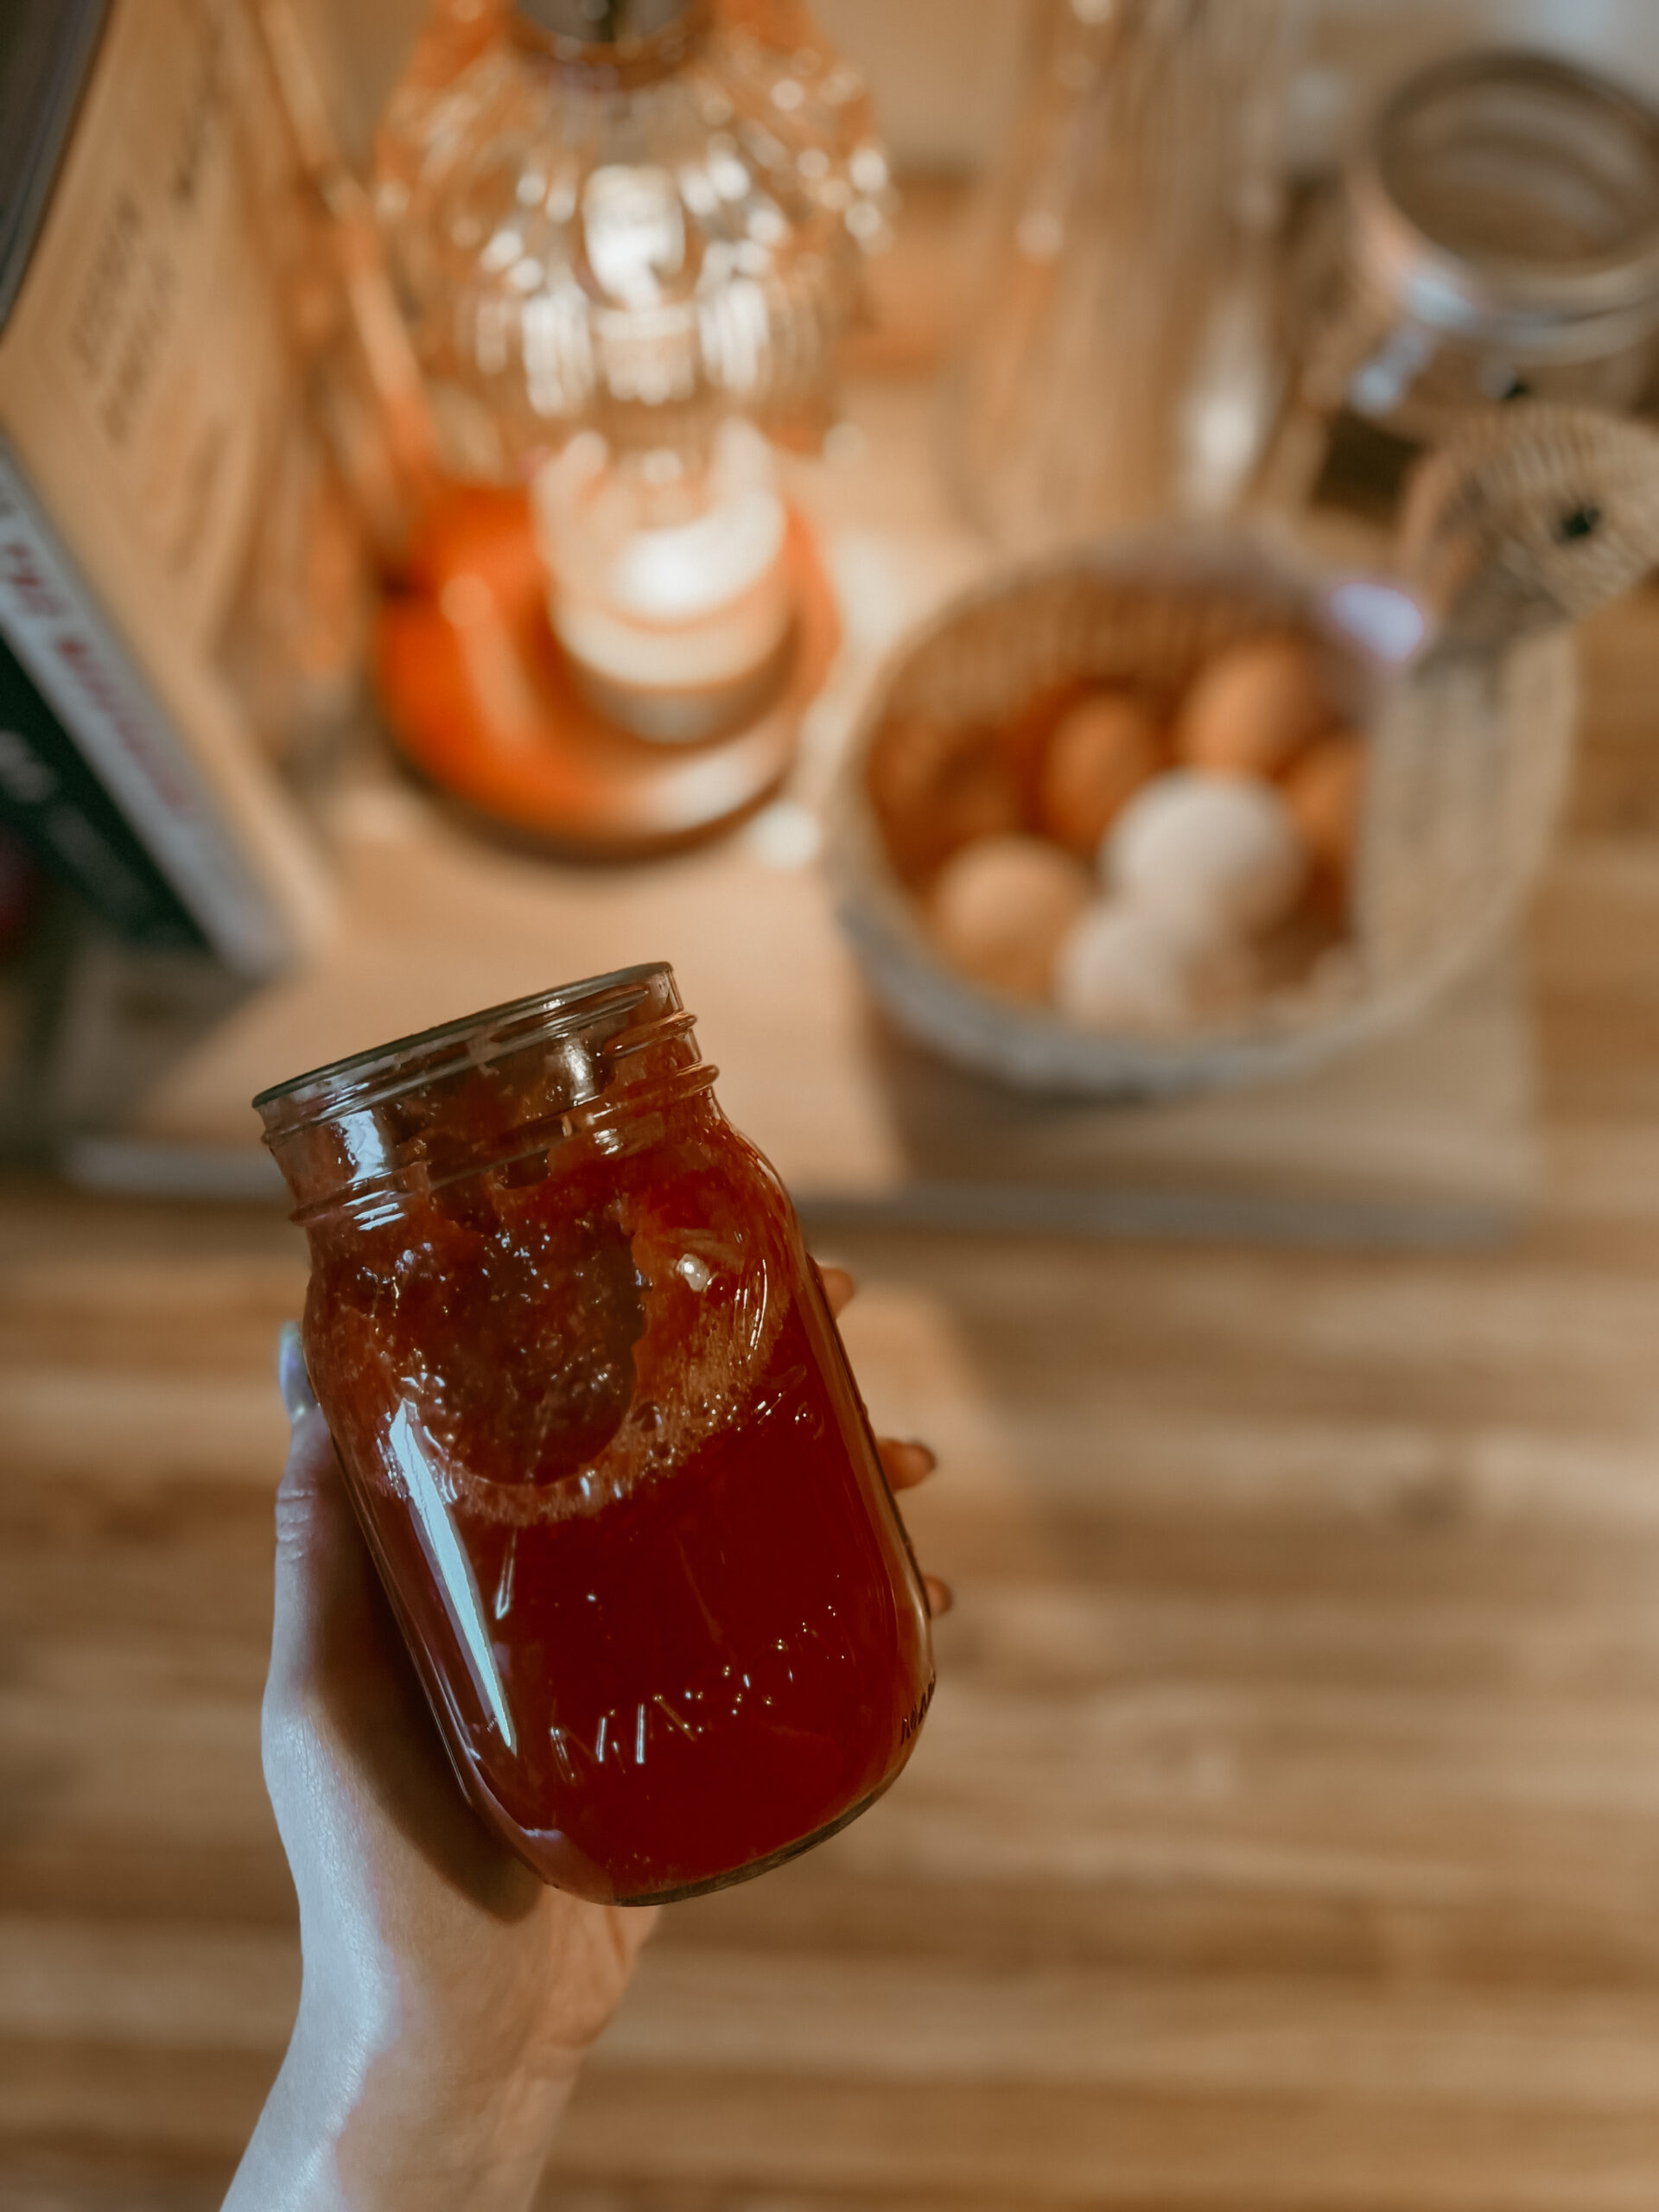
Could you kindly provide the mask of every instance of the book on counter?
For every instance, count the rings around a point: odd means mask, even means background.
[[[291,161],[246,0],[8,0],[0,12],[0,815],[122,939],[141,947],[206,950],[227,969],[251,978],[282,970],[311,942],[327,908],[326,877],[310,825],[280,765],[283,701],[265,696],[305,670],[302,512],[320,465],[302,438],[300,372],[284,322],[282,219]]]

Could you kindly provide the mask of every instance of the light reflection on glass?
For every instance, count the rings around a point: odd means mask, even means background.
[[[1327,615],[1334,626],[1381,661],[1397,668],[1409,660],[1425,641],[1428,624],[1422,607],[1399,586],[1358,577],[1339,583],[1330,591],[1325,602]]]
[[[471,1565],[459,1541],[427,1452],[427,1446],[406,1404],[398,1409],[387,1430],[387,1448],[404,1483],[423,1545],[478,1691],[489,1709],[509,1752],[517,1751],[516,1732],[486,1623],[483,1603]]]

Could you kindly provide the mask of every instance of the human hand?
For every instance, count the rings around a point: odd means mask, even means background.
[[[264,1774],[298,1897],[304,1967],[300,2006],[286,2058],[226,2200],[226,2212],[518,2212],[531,2199],[581,2059],[616,2007],[655,1912],[594,1904],[543,1885],[474,1814],[456,1783],[359,1529],[291,1323],[280,1341],[279,1382],[292,1427],[290,1451],[276,1499],[276,1618],[262,1724]],[[934,1462],[925,1446],[883,1439],[878,1448],[895,1491],[925,1480]],[[854,1292],[845,1271],[825,1268],[820,1276],[834,1314]],[[945,1586],[927,1577],[933,1611],[949,1607]]]

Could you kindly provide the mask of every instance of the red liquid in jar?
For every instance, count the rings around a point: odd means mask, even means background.
[[[694,1099],[658,1118],[652,1141],[617,1154],[583,1139],[490,1173],[466,1173],[336,1236],[315,1228],[306,1352],[364,1523],[461,1779],[476,1807],[544,1878],[592,1898],[640,1900],[718,1884],[804,1847],[862,1808],[904,1764],[931,1691],[925,1603],[850,1374],[780,1186],[709,1099]],[[473,1141],[499,1105],[481,1077],[476,1097],[447,1103],[444,1129]]]

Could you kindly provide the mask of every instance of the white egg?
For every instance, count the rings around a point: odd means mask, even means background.
[[[1294,906],[1306,880],[1310,858],[1289,810],[1275,789],[1250,777],[1178,770],[1153,779],[1131,799],[1103,841],[1099,866],[1107,887],[1146,909],[1194,919],[1207,916],[1236,930],[1255,931],[1268,928]]]
[[[1255,963],[1243,940],[1210,917],[1194,918],[1122,901],[1099,901],[1071,928],[1056,955],[1052,991],[1059,1010],[1081,1026],[1100,1029],[1176,1030],[1202,1016],[1242,1003],[1255,983]]]

